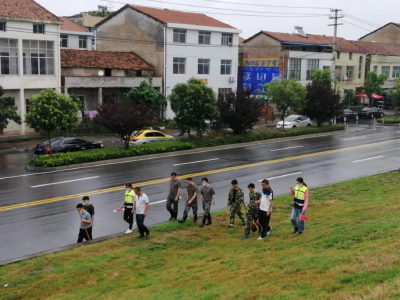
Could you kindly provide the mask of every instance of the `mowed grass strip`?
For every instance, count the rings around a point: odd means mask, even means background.
[[[292,230],[289,219],[292,197],[288,195],[276,199],[272,218],[273,234],[261,242],[254,233],[249,240],[242,241],[243,227],[239,226],[227,230],[227,221],[221,221],[221,213],[215,213],[213,225],[202,229],[193,225],[191,218],[184,225],[173,223],[153,228],[151,240],[137,240],[131,235],[102,242],[1,267],[0,272],[0,299],[215,299],[400,299],[399,187],[400,173],[394,172],[356,180],[319,189],[312,190],[306,232],[301,236],[290,234]]]

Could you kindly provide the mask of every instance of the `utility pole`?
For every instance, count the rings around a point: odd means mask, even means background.
[[[332,72],[331,70],[332,78],[332,83],[334,90],[335,88],[335,71],[336,67],[337,49],[337,41],[336,43],[337,37],[337,26],[339,25],[343,25],[343,23],[338,24],[338,19],[343,18],[344,18],[344,15],[338,15],[338,13],[343,10],[337,9],[330,9],[332,10],[330,11],[334,13],[334,16],[330,16],[329,19],[334,19],[334,24],[330,24],[327,26],[334,26],[334,32],[332,48]]]

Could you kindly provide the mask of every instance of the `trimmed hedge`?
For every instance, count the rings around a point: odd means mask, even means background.
[[[312,127],[308,127],[291,129],[279,130],[268,130],[254,131],[246,134],[240,135],[224,134],[219,136],[213,137],[204,136],[202,137],[194,137],[187,139],[181,139],[192,142],[195,148],[205,147],[209,147],[222,145],[243,143],[250,142],[265,140],[288,137],[298,136],[302,135],[323,133],[344,130],[346,126],[342,125],[330,125],[332,126]]]
[[[400,124],[400,118],[388,118],[386,119],[377,119],[377,123],[382,123],[383,121],[384,120],[384,123],[387,124]]]
[[[169,141],[167,142],[141,145],[137,146],[132,146],[128,149],[121,147],[106,148],[89,150],[77,152],[54,154],[52,158],[48,155],[37,155],[27,164],[34,167],[57,167],[61,166],[99,161],[113,159],[161,153],[192,149],[194,148],[193,144],[191,143],[180,141]]]
[[[79,152],[54,154],[52,158],[48,155],[35,156],[27,165],[37,167],[55,167],[113,159],[154,154],[205,147],[242,143],[272,139],[330,132],[344,130],[346,126],[340,125],[333,125],[331,126],[298,128],[294,129],[278,130],[268,130],[256,131],[241,135],[223,134],[215,137],[209,136],[186,138],[181,138],[180,140],[141,145],[139,146],[132,146],[128,149],[121,147],[88,150]]]

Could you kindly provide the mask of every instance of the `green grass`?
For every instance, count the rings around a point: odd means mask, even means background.
[[[276,199],[272,218],[273,234],[262,241],[257,241],[254,233],[249,240],[242,241],[243,226],[226,229],[227,222],[221,220],[222,211],[214,213],[214,224],[201,230],[189,220],[185,224],[171,223],[153,228],[151,240],[136,240],[133,235],[126,236],[54,254],[44,255],[34,259],[0,267],[0,299],[199,299],[340,299],[400,299],[400,261],[399,216],[400,206],[398,188],[400,173],[393,172],[356,180],[311,191],[310,205],[308,215],[311,222],[307,223],[305,233],[301,236],[289,234],[292,230],[289,219],[291,208],[291,196],[284,196]],[[10,284],[6,289],[3,284]]]

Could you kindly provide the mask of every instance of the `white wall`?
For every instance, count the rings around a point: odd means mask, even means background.
[[[0,75],[0,84],[5,90],[5,96],[14,96],[16,100],[16,104],[18,108],[18,112],[24,121],[25,109],[25,99],[29,98],[34,94],[39,93],[41,89],[46,89],[51,88],[60,91],[61,84],[60,73],[60,25],[56,24],[45,24],[45,34],[33,34],[33,23],[23,22],[7,21],[6,24],[7,32],[0,32],[0,38],[14,39],[18,40],[19,55],[18,60],[18,75]],[[22,40],[54,41],[54,75],[23,75],[23,51]],[[6,133],[15,133],[18,131],[22,134],[30,131],[25,124],[19,125],[15,124],[11,124],[3,131]]]
[[[311,80],[306,80],[307,76],[307,60],[310,59],[318,59],[319,61],[319,69],[322,70],[324,66],[326,66],[332,68],[332,54],[330,53],[315,52],[297,51],[290,51],[289,54],[289,62],[288,73],[290,69],[290,58],[300,58],[301,60],[301,74],[300,83],[304,85],[305,85],[311,82]]]
[[[216,94],[219,88],[229,88],[236,90],[237,84],[239,37],[240,30],[197,26],[176,24],[169,24],[166,30],[167,42],[166,62],[167,67],[166,76],[166,96],[170,95],[176,84],[185,82],[192,77],[208,80],[208,86],[212,88]],[[186,67],[185,74],[173,74],[173,57],[186,58]],[[186,44],[173,44],[173,29],[187,29]],[[210,71],[208,75],[202,75],[198,74],[198,59],[210,59]],[[199,31],[211,31],[211,45],[202,45],[198,44]],[[233,33],[233,43],[232,47],[221,45],[221,40],[222,32]],[[221,60],[232,60],[231,75],[221,75]],[[166,117],[172,118],[175,116],[168,105]],[[230,77],[234,77],[236,82],[230,82]]]
[[[85,32],[65,31],[62,30],[61,33],[62,34],[68,35],[68,45],[67,49],[82,50],[93,50],[93,47],[92,38],[94,35],[94,33]],[[87,48],[79,48],[79,40],[80,36],[86,36],[87,42]]]

